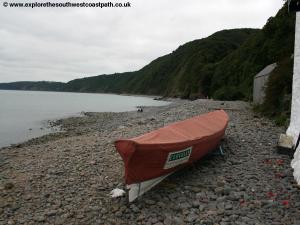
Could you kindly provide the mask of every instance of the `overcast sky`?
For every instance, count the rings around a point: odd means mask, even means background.
[[[0,11],[0,82],[21,81],[27,80],[34,81],[40,80],[59,81],[68,81],[72,79],[96,75],[138,70],[157,57],[170,53],[180,45],[192,40],[206,37],[217,31],[225,29],[250,27],[255,28],[262,28],[269,17],[274,16],[283,4],[283,0],[217,0],[213,1],[195,0],[130,0],[131,8],[34,8],[6,8],[1,5],[5,0],[1,0]],[[10,3],[15,0],[6,0]],[[24,0],[25,3],[31,0]]]

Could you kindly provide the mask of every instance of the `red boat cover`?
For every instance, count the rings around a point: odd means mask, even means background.
[[[225,132],[228,122],[228,115],[222,110],[212,112],[182,121],[171,124],[167,126],[135,138],[118,140],[115,143],[116,149],[120,154],[125,164],[125,180],[126,184],[138,183],[144,181],[165,175],[174,171],[201,158],[209,152],[217,147]]]

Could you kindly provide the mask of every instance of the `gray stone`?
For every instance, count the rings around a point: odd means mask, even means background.
[[[164,221],[164,225],[173,225],[173,220],[170,218],[166,218]]]
[[[223,191],[224,191],[225,196],[226,195],[229,195],[232,190],[233,189],[227,186],[225,186]]]
[[[184,222],[182,218],[174,216],[176,217],[173,218],[173,222],[175,222],[172,224],[176,225],[180,225],[184,224]]]
[[[58,210],[48,210],[50,211],[46,211],[45,214],[45,215],[49,216],[53,216],[57,214]]]
[[[230,204],[226,204],[225,206],[225,210],[230,210],[234,207]]]
[[[147,205],[154,205],[156,202],[150,199],[146,199],[145,202]]]
[[[229,200],[233,201],[237,201],[241,198],[240,197],[239,193],[235,192],[230,192],[230,195],[228,197]]]
[[[202,212],[204,211],[205,207],[204,205],[200,205],[199,207],[199,211]]]
[[[199,200],[194,200],[193,202],[192,200],[192,205],[194,208],[198,208],[200,204]]]
[[[218,187],[215,189],[215,193],[218,194],[223,194],[224,192],[224,188],[222,187]]]
[[[193,214],[189,214],[186,218],[185,221],[190,222],[190,223],[193,222],[199,218],[197,215],[192,213]]]
[[[37,222],[44,222],[45,221],[45,217],[41,215],[38,215],[34,217],[34,220]]]
[[[189,205],[186,201],[185,203],[180,203],[179,207],[181,208],[179,209],[187,209],[191,207],[190,204]]]

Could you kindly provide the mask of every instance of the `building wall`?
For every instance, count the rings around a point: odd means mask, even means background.
[[[292,99],[291,116],[291,120],[290,125],[286,133],[294,138],[294,143],[296,143],[300,130],[300,12],[297,12],[296,19],[296,31],[295,42],[294,63],[293,86]],[[295,179],[300,186],[300,148],[299,146],[294,155],[294,159],[292,160],[291,165],[294,170],[294,175]]]
[[[293,83],[292,100],[291,113],[291,117],[290,126],[287,132],[287,134],[293,136],[294,138],[294,143],[298,137],[300,129],[300,12],[297,12],[296,19],[296,32],[295,41],[294,62],[294,66]]]
[[[269,76],[269,74],[267,74],[262,76],[256,77],[254,78],[253,91],[253,100],[254,104],[262,104],[264,100],[265,96],[265,91],[267,84]]]

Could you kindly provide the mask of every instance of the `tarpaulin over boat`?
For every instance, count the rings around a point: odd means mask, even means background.
[[[115,143],[116,149],[120,154],[125,164],[125,180],[126,184],[132,184],[141,182],[168,174],[199,159],[218,146],[220,141],[224,135],[228,122],[228,115],[222,110],[212,112],[182,121],[171,124],[167,126],[135,138],[118,140]]]

